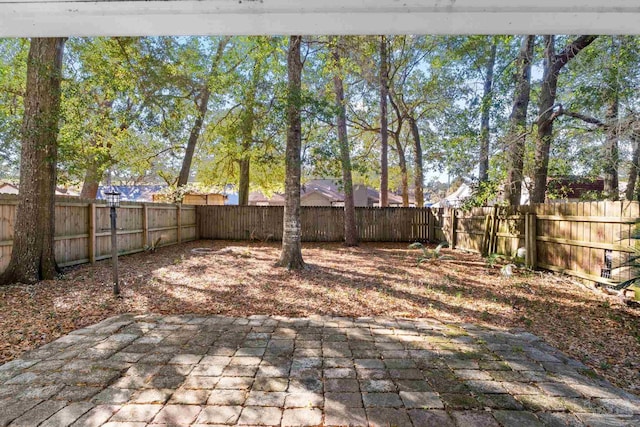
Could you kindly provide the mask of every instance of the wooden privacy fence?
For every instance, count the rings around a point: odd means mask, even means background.
[[[456,209],[406,208],[356,208],[356,219],[360,241],[377,242],[449,241],[451,247],[473,251],[487,255],[493,253],[512,256],[522,247],[526,249],[526,265],[561,272],[605,284],[613,284],[630,278],[631,270],[619,267],[634,251],[636,242],[628,237],[640,217],[640,205],[636,202],[580,202],[544,204],[518,207],[483,207],[464,211]],[[282,240],[283,208],[274,206],[180,206],[167,204],[123,202],[118,211],[118,247],[121,255],[139,252],[157,243],[161,246],[194,240],[198,238],[236,240]],[[55,256],[60,267],[111,258],[109,209],[103,202],[58,196],[55,211]],[[302,241],[331,242],[344,240],[343,208],[321,207],[301,207]],[[11,254],[17,195],[0,195],[0,272],[6,268]]]
[[[111,258],[110,225],[109,208],[101,201],[80,199],[69,197],[57,197],[55,209],[55,256],[59,266],[67,266]],[[175,244],[197,239],[196,207],[165,204],[122,202],[117,211],[117,228],[118,248],[120,254],[129,254],[141,251],[157,242],[159,246]],[[7,267],[11,254],[17,202],[17,195],[0,195],[0,273]]]
[[[455,210],[443,210],[436,215],[441,221],[440,236],[446,239],[455,247],[485,254],[499,254],[513,256],[518,248],[525,247],[527,255],[526,265],[566,273],[574,276],[604,284],[615,284],[630,278],[633,273],[630,269],[621,266],[633,251],[637,242],[628,238],[640,216],[640,205],[636,202],[578,202],[574,203],[552,203],[517,207],[490,207],[474,208],[469,211]]]
[[[281,240],[283,225],[283,207],[275,206],[197,206],[199,234],[201,238],[239,240]],[[356,220],[360,241],[408,242],[421,241],[435,240],[435,223],[430,208],[356,208]],[[309,242],[332,242],[344,240],[344,209],[336,207],[301,207],[301,218],[302,240]]]

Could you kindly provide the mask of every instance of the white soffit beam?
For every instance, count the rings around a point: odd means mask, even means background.
[[[337,34],[574,34],[580,33],[603,34],[640,34],[640,0],[632,0],[198,0],[133,1],[37,0],[0,0],[0,36],[11,37],[56,36],[222,35]]]

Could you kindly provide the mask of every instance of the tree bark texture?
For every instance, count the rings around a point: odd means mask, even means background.
[[[290,36],[287,59],[288,71],[287,118],[287,128],[285,171],[286,175],[285,182],[285,201],[283,223],[283,235],[281,255],[276,265],[292,270],[305,269],[305,264],[302,256],[301,247],[300,199],[301,157],[301,77],[302,72],[301,49],[302,36]]]
[[[630,138],[632,142],[632,157],[628,175],[628,183],[625,192],[625,198],[629,201],[633,201],[635,196],[635,200],[640,200],[640,198],[636,197],[636,192],[638,173],[640,166],[640,130],[638,131],[632,128],[630,135]]]
[[[409,200],[408,171],[406,159],[405,149],[402,145],[401,140],[401,134],[404,121],[404,115],[401,111],[397,101],[394,100],[393,92],[389,92],[389,100],[396,115],[397,123],[397,128],[392,132],[397,152],[398,152],[399,164],[401,172],[402,197],[403,203],[403,207],[409,207]]]
[[[553,135],[553,122],[556,116],[552,113],[555,102],[559,74],[562,68],[583,49],[593,42],[598,36],[584,35],[580,36],[574,41],[568,45],[559,53],[555,54],[555,36],[549,35],[544,37],[545,49],[545,57],[542,86],[540,90],[539,109],[539,114],[537,122],[537,134],[534,163],[534,186],[531,196],[531,203],[543,203],[545,199],[547,182],[550,147]]]
[[[178,187],[187,185],[189,179],[192,161],[195,150],[202,128],[203,124],[208,108],[208,104],[210,96],[209,78],[213,77],[217,73],[219,62],[229,38],[226,37],[219,41],[215,57],[214,57],[209,75],[204,81],[199,94],[196,100],[196,107],[197,109],[195,119],[188,139],[182,164],[177,183]]]
[[[381,139],[380,184],[380,207],[388,207],[388,132],[387,101],[389,92],[388,73],[388,64],[387,41],[386,36],[380,36],[380,74],[379,78],[380,86],[380,135]]]
[[[400,138],[400,131],[394,133],[394,139],[396,147],[398,153],[399,163],[401,174],[402,195],[402,199],[403,207],[409,207],[409,197],[408,172],[406,158],[404,148],[401,143]]]
[[[619,160],[618,137],[618,128],[617,124],[619,109],[619,99],[617,93],[611,93],[611,98],[606,113],[606,123],[608,123],[606,130],[606,137],[604,161],[604,191],[606,199],[614,201],[619,200],[619,189],[618,174]]]
[[[64,38],[32,38],[30,45],[27,66],[27,78],[23,122],[21,131],[22,137],[20,175],[20,190],[16,214],[16,219],[11,260],[6,270],[0,277],[0,284],[8,284],[17,282],[28,283],[54,278],[58,271],[55,260],[54,245],[54,235],[55,219],[54,214],[57,156],[57,144],[60,110],[60,88]]]
[[[344,196],[344,220],[345,246],[356,246],[358,243],[358,235],[356,223],[355,206],[353,193],[352,170],[346,120],[346,112],[342,71],[340,62],[342,45],[340,37],[334,37],[332,41],[333,77],[334,88],[336,99],[337,121],[338,140],[340,148]]]
[[[507,158],[508,166],[505,190],[505,198],[511,206],[520,206],[522,187],[525,148],[526,140],[527,111],[529,103],[530,95],[531,70],[535,36],[526,34],[523,38],[517,61],[517,70],[513,105],[511,114],[509,118],[509,127],[507,139]]]
[[[619,57],[617,54],[619,51],[617,37],[611,36],[611,59],[609,62],[607,73],[606,89],[607,109],[605,115],[605,122],[607,123],[604,162],[604,191],[606,199],[614,201],[619,200],[619,182],[618,178],[619,158],[619,92],[618,65]]]
[[[416,207],[420,208],[424,207],[424,178],[423,155],[419,130],[416,120],[412,117],[409,117],[410,127],[411,125],[411,131],[414,143],[413,148],[414,148],[415,166],[414,175],[415,199]]]
[[[261,71],[262,67],[258,59],[254,63],[254,67],[250,86],[245,94],[244,103],[245,104],[242,116],[241,133],[242,142],[241,149],[241,158],[239,162],[239,205],[244,206],[248,206],[250,183],[250,153],[253,143],[253,137],[255,118],[255,110],[256,96],[258,84],[262,74]]]
[[[489,178],[488,172],[489,168],[490,134],[490,115],[493,96],[493,80],[496,57],[497,45],[497,39],[493,36],[493,41],[486,65],[486,71],[483,90],[481,109],[480,138],[479,180],[481,182],[487,182]]]
[[[98,161],[88,161],[87,167],[85,171],[85,175],[82,188],[81,190],[80,197],[86,199],[96,199],[98,191],[100,182],[104,173],[104,171]]]
[[[208,102],[210,95],[210,91],[208,87],[204,86],[196,102],[197,106],[197,111],[195,120],[190,132],[185,152],[177,183],[178,188],[179,187],[187,185],[189,179],[192,161],[195,150],[201,131],[204,120],[208,107]]]

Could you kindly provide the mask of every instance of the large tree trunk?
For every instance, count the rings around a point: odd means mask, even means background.
[[[483,94],[481,108],[480,139],[479,179],[480,182],[487,182],[489,178],[488,172],[489,168],[490,134],[490,114],[493,97],[493,79],[496,56],[497,44],[497,39],[493,36],[493,42],[486,65],[486,73],[484,83]]]
[[[409,182],[407,166],[404,150],[399,151],[399,163],[401,171],[402,198],[402,203],[403,207],[409,207]],[[399,139],[396,139],[396,144],[399,150],[402,148],[399,143]]]
[[[547,180],[550,148],[553,134],[553,123],[556,117],[553,111],[556,95],[557,85],[559,74],[562,68],[583,49],[593,42],[597,36],[582,35],[573,42],[566,46],[560,54],[555,54],[555,39],[553,35],[545,36],[545,56],[543,78],[540,94],[537,136],[534,163],[534,186],[531,196],[531,203],[543,203],[545,199]]]
[[[101,181],[104,171],[97,161],[90,161],[88,163],[80,195],[81,198],[90,199],[95,199],[97,196],[100,181]]]
[[[33,38],[30,45],[27,67],[27,78],[22,133],[20,176],[20,189],[12,251],[10,263],[5,271],[0,277],[0,284],[8,284],[16,282],[29,283],[54,278],[58,271],[54,254],[55,196],[57,156],[57,143],[60,109],[60,88],[62,61],[65,38]]]
[[[397,101],[394,100],[395,93],[389,91],[389,100],[397,117],[397,128],[392,132],[399,159],[399,164],[401,171],[402,193],[403,207],[409,207],[409,199],[408,172],[405,151],[405,147],[402,146],[401,139],[401,134],[404,121],[404,115],[401,111]]]
[[[547,180],[550,146],[552,138],[553,128],[553,107],[555,102],[558,74],[553,66],[555,54],[554,48],[555,36],[549,35],[544,37],[545,49],[545,56],[543,78],[542,85],[540,90],[539,113],[537,124],[537,138],[535,150],[534,167],[534,186],[531,195],[531,203],[543,203],[545,199]]]
[[[619,108],[618,109],[619,102],[617,93],[611,93],[612,98],[608,106],[606,114],[606,122],[608,125],[606,129],[606,140],[604,160],[604,191],[606,199],[614,201],[619,200],[618,170],[619,162],[618,137],[618,130],[617,123]]]
[[[398,153],[399,163],[401,174],[402,195],[403,207],[409,207],[409,195],[408,174],[406,158],[405,154],[404,149],[400,141],[400,129],[397,130],[399,131],[394,133],[394,139],[396,147]]]
[[[286,157],[285,162],[286,175],[285,184],[285,200],[283,224],[283,235],[281,255],[276,265],[290,269],[302,269],[306,267],[302,257],[301,246],[300,199],[301,159],[301,109],[302,105],[301,88],[302,63],[301,58],[301,36],[290,36],[287,61],[288,65],[287,123]]]
[[[532,34],[523,37],[520,52],[517,61],[517,71],[513,105],[509,121],[509,128],[507,140],[507,160],[508,164],[507,181],[505,188],[505,198],[512,207],[520,205],[522,188],[524,157],[526,138],[526,125],[527,113],[530,97],[531,68],[535,38]]]
[[[629,174],[627,187],[625,191],[625,196],[628,201],[633,201],[637,184],[638,170],[640,167],[640,134],[639,134],[632,130],[631,137],[633,148],[631,165],[629,170]],[[640,200],[639,197],[635,199]]]
[[[249,202],[249,194],[250,172],[250,160],[248,156],[246,156],[239,160],[239,177],[238,198],[238,202],[239,206],[248,206]]]
[[[178,188],[179,187],[187,185],[189,178],[192,161],[195,150],[201,131],[204,120],[208,107],[208,102],[210,95],[210,91],[208,87],[204,86],[201,93],[196,102],[197,108],[196,117],[189,136],[182,164],[177,183]]]
[[[262,75],[260,60],[255,59],[251,84],[246,93],[244,99],[245,106],[242,114],[241,135],[242,139],[241,154],[241,158],[239,162],[239,205],[244,206],[248,206],[250,183],[250,151],[253,144],[253,137],[255,118],[255,112],[256,94],[259,81]]]
[[[206,78],[200,90],[199,96],[196,100],[196,107],[197,109],[195,119],[188,140],[182,164],[177,183],[178,187],[187,185],[189,179],[192,161],[195,150],[202,128],[203,124],[208,108],[208,103],[210,96],[210,92],[208,78]],[[209,77],[213,76],[217,73],[218,65],[223,53],[225,47],[229,40],[228,36],[219,41],[215,57],[214,57],[209,75]]]
[[[380,43],[380,74],[379,78],[380,84],[380,117],[381,157],[380,188],[380,207],[388,207],[388,128],[387,105],[387,100],[389,91],[388,82],[388,64],[387,41],[385,36],[381,36]]]
[[[338,139],[340,148],[342,172],[344,192],[344,222],[345,246],[356,246],[358,243],[358,234],[356,224],[355,208],[353,192],[352,173],[349,142],[347,133],[346,114],[342,73],[340,62],[342,45],[340,36],[332,38],[333,49],[332,54],[334,74],[333,78],[334,88],[336,99]]]
[[[411,117],[409,117],[410,126],[414,142],[413,149],[414,147],[415,165],[414,175],[415,195],[415,199],[416,207],[424,207],[424,190],[423,192],[424,182],[423,153],[422,150],[419,129],[416,120]]]
[[[607,110],[605,117],[605,121],[607,124],[604,163],[604,193],[608,200],[614,201],[619,200],[619,184],[618,179],[619,157],[619,150],[618,146],[619,140],[619,125],[618,121],[619,115],[619,84],[617,62],[621,59],[615,55],[619,52],[617,37],[611,36],[611,51],[610,60],[607,72],[606,85]]]

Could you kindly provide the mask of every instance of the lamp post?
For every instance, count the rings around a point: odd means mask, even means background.
[[[105,193],[107,204],[110,208],[111,238],[112,259],[113,277],[113,289],[114,295],[119,296],[120,292],[118,276],[118,254],[117,241],[116,218],[117,218],[116,209],[119,205],[120,201],[120,193],[113,190],[110,192]]]

